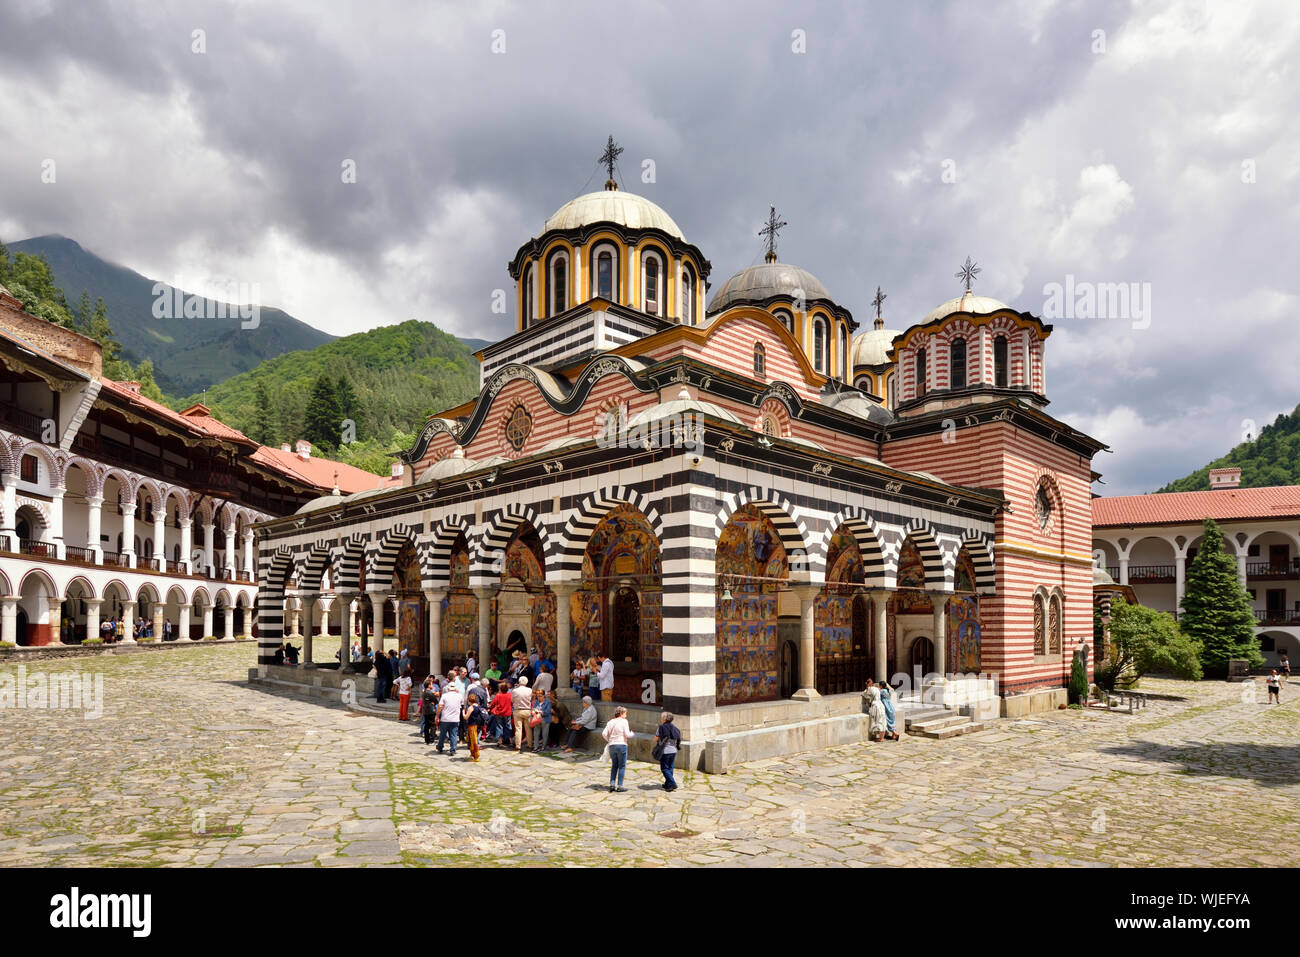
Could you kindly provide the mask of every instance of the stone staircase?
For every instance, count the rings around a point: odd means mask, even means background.
[[[906,733],[922,737],[940,740],[984,730],[988,726],[983,722],[975,721],[971,717],[946,708],[935,706],[923,706],[907,710],[903,715]]]

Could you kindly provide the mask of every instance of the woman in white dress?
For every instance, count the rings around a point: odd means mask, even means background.
[[[872,740],[880,742],[884,740],[887,723],[887,715],[880,694],[880,690],[872,679],[868,679],[864,694],[867,704],[867,711],[869,718],[869,734]]]

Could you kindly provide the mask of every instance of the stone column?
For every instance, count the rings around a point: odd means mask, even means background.
[[[185,604],[181,604],[178,610],[178,620],[176,628],[176,640],[179,641],[189,640],[191,628],[191,606]]]
[[[430,674],[439,675],[443,673],[442,664],[441,632],[442,624],[442,608],[441,603],[446,593],[446,589],[424,589],[424,595],[428,603],[428,620],[429,638],[428,647],[430,663],[429,668]]]
[[[295,607],[292,611],[290,617],[290,628],[288,634],[292,636],[297,636],[301,634],[299,621],[300,615],[300,611],[299,607]],[[303,599],[300,595],[298,600],[300,606]]]
[[[124,602],[121,616],[123,628],[123,632],[122,643],[135,643],[133,632],[134,630],[134,623],[135,603],[129,598]]]
[[[1181,554],[1175,554],[1176,592],[1176,599],[1175,604],[1176,614],[1180,611],[1185,589],[1185,579],[1186,563],[1185,556]]]
[[[340,671],[348,669],[351,661],[351,624],[352,620],[351,603],[354,596],[350,594],[336,593],[335,602],[339,609],[340,625]]]
[[[0,597],[0,641],[15,645],[18,643],[16,631],[18,604],[20,600],[19,596],[10,595]]]
[[[302,661],[306,663],[312,661],[312,655],[314,628],[315,610],[319,595],[299,595],[305,609],[306,628],[302,635]]]
[[[204,565],[203,574],[207,577],[215,577],[215,524],[209,523],[204,523]]]
[[[475,588],[474,592],[478,599],[478,637],[476,658],[483,663],[488,657],[491,639],[491,600],[495,596],[497,589],[493,588]]]
[[[0,480],[3,484],[3,512],[0,516],[0,538],[4,539],[3,546],[5,550],[17,553],[20,550],[16,532],[16,513],[17,509],[16,498],[16,486],[19,479],[18,473],[10,472],[1,472]]]
[[[876,660],[875,679],[880,682],[888,681],[890,677],[888,673],[887,613],[890,594],[887,590],[877,590],[872,593],[872,597],[874,617],[873,638],[874,646],[874,656]]]
[[[66,558],[64,535],[63,503],[66,490],[63,486],[51,489],[50,516],[50,526],[49,537],[56,550],[56,556],[61,559]]]
[[[232,525],[224,530],[225,538],[224,558],[223,562],[224,566],[221,577],[226,578],[225,570],[232,569],[236,566],[236,528]]]
[[[134,539],[135,523],[134,518],[136,506],[133,500],[132,502],[122,504],[123,515],[122,520],[122,535],[123,543],[121,552],[127,557],[128,567],[133,568],[137,567],[137,558],[134,547]]]
[[[84,599],[87,608],[86,617],[86,639],[101,637],[99,631],[101,622],[100,617],[100,611],[103,601],[102,599]]]
[[[210,604],[203,606],[203,625],[202,629],[203,633],[202,637],[206,637],[211,635],[215,635],[214,626],[214,606]]]
[[[87,504],[88,547],[92,552],[92,559],[96,565],[103,565],[103,551],[101,542],[102,530],[102,496],[88,496],[86,500]]]
[[[805,584],[796,586],[792,589],[800,601],[799,681],[801,686],[792,696],[795,700],[812,700],[821,697],[815,688],[815,601],[820,592],[819,586]]]
[[[556,617],[555,686],[558,697],[576,700],[577,696],[570,684],[570,674],[572,670],[571,653],[571,597],[582,585],[578,582],[555,582],[550,587],[556,596]]]
[[[155,511],[153,527],[154,546],[153,555],[158,561],[158,571],[165,571],[167,558],[166,547],[166,515],[165,507],[160,511]]]
[[[246,529],[245,532],[243,546],[245,575],[248,580],[256,580],[254,549],[254,535],[252,529]]]
[[[388,601],[389,595],[387,591],[371,590],[369,592],[373,615],[371,646],[373,652],[378,653],[384,651],[384,637],[383,633],[384,611]]]
[[[224,638],[229,639],[233,639],[234,635],[234,606],[226,606],[224,610]]]
[[[931,593],[930,597],[933,606],[934,662],[935,671],[942,679],[946,679],[947,672],[946,653],[946,606],[950,596],[946,593]]]
[[[152,611],[153,634],[156,641],[162,642],[164,635],[165,601],[155,602]]]
[[[1247,586],[1248,577],[1247,574],[1247,554],[1242,553],[1237,555],[1240,584],[1244,590]]]
[[[188,518],[182,518],[179,523],[180,527],[180,557],[181,567],[186,574],[193,574],[194,570],[190,555],[192,548],[192,520]]]
[[[1129,585],[1129,558],[1121,556],[1119,560],[1120,578],[1120,584],[1125,585]]]

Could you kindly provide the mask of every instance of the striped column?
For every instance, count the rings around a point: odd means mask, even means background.
[[[663,625],[663,698],[665,709],[681,717],[677,722],[687,740],[701,740],[718,725],[715,710],[716,581],[715,562],[717,538],[714,525],[719,503],[711,484],[713,477],[696,472],[685,474],[688,481],[671,490],[668,496],[656,503],[664,522],[662,542]]]
[[[285,552],[278,555],[271,551],[264,540],[257,554],[258,565],[257,574],[256,610],[258,629],[258,665],[272,664],[275,651],[284,640],[284,628],[285,582],[291,560]],[[203,636],[215,635],[213,623],[213,607],[211,603],[203,605]],[[210,547],[212,540],[211,526],[205,526],[205,547]]]

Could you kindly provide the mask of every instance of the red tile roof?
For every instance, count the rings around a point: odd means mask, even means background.
[[[401,484],[401,479],[375,474],[347,464],[313,456],[305,460],[301,458],[294,452],[286,452],[279,448],[260,446],[251,457],[254,461],[276,470],[284,472],[306,483],[328,492],[334,487],[336,479],[341,494],[349,494],[370,489],[396,487]]]
[[[1300,486],[1277,486],[1272,487],[1227,489],[1096,498],[1092,500],[1093,527],[1199,523],[1208,517],[1217,521],[1300,517]]]

